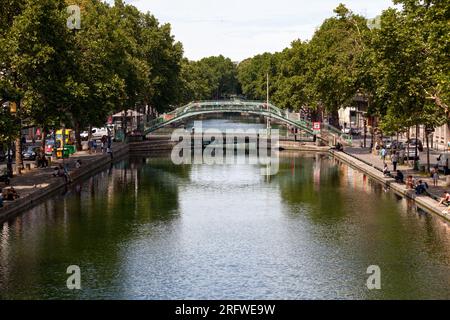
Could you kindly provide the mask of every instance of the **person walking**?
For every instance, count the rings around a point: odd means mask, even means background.
[[[107,150],[106,141],[107,143],[107,138],[104,134],[101,139],[101,152],[103,153],[107,151],[106,148]]]
[[[380,153],[381,154],[381,158],[383,161],[384,163],[386,160],[386,154],[387,152],[385,148],[383,146]]]
[[[88,153],[91,154],[92,152],[93,146],[93,142],[94,141],[90,140],[88,142]]]
[[[397,152],[394,152],[391,159],[392,159],[393,169],[393,171],[397,171],[398,160],[399,158]]]
[[[439,173],[437,169],[434,169],[432,175],[433,180],[433,184],[436,188],[438,186],[439,180]]]

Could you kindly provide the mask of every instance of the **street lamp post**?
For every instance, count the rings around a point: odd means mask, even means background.
[[[267,85],[266,89],[267,97],[266,102],[268,114],[267,121],[267,130],[269,137],[271,134],[271,123],[270,114],[269,97],[269,73],[267,73]]]

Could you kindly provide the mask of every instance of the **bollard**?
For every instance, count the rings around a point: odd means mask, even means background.
[[[28,162],[25,166],[26,170],[29,171],[31,170],[31,166]]]
[[[449,187],[450,187],[450,176],[446,176],[446,186]]]

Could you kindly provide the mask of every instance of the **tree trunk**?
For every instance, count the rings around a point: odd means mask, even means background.
[[[46,130],[48,129],[45,127],[42,128],[41,141],[41,150],[42,154],[45,154],[46,138],[47,134]]]
[[[331,112],[330,125],[331,125],[339,129],[340,128],[339,121],[339,115],[338,110],[334,110]]]
[[[314,122],[319,122],[323,121],[320,118],[320,111],[316,109],[312,109],[310,112],[311,117],[311,121]]]
[[[427,153],[427,168],[429,174],[431,172],[430,163],[430,155],[429,140],[429,136],[427,131],[425,134],[426,143]]]
[[[410,128],[408,128],[407,135],[407,147],[406,151],[407,159],[408,166],[411,166],[409,154],[410,146],[409,142],[410,138]]]
[[[88,130],[88,142],[91,141],[92,137],[92,125],[89,125]]]
[[[82,147],[81,134],[80,130],[81,128],[80,123],[77,121],[75,121],[75,132],[76,148],[78,151],[82,151]]]
[[[23,164],[22,151],[21,138],[19,134],[19,136],[15,141],[16,147],[15,153],[16,165],[16,173],[19,173],[19,170],[23,170],[24,166]]]
[[[416,125],[415,131],[416,129],[415,136],[416,141],[415,145],[414,164],[414,170],[419,170],[418,163],[418,147],[419,125]]]
[[[8,154],[7,167],[7,173],[10,178],[14,177],[13,176],[12,156],[11,152],[12,150],[12,142],[10,137],[8,140],[8,146],[7,150]]]

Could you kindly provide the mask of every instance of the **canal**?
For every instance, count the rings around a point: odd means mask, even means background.
[[[124,160],[10,221],[0,226],[0,298],[7,299],[261,299],[450,299],[450,226],[438,217],[416,210],[414,204],[393,194],[357,171],[324,154],[286,153],[282,154],[279,174],[273,177],[261,176],[259,165],[173,165],[169,157],[134,157]],[[71,264],[81,267],[82,291],[69,291],[66,286],[66,270]],[[372,265],[380,266],[382,289],[370,291],[366,287],[367,268]]]

